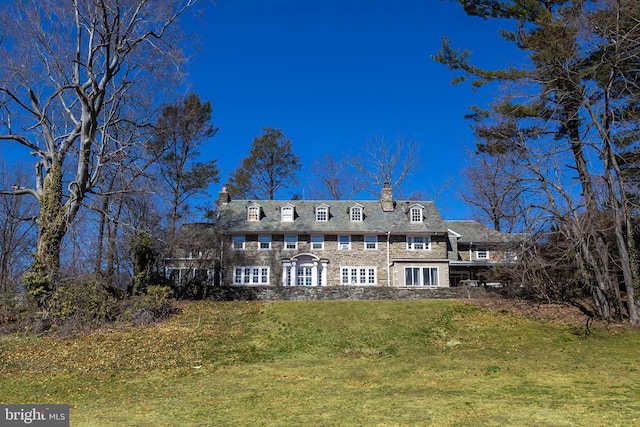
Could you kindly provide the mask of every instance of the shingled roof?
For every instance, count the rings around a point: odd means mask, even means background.
[[[450,230],[459,235],[458,242],[463,243],[499,243],[511,241],[513,236],[502,233],[484,225],[477,221],[471,220],[448,220],[444,222]]]
[[[433,201],[396,201],[393,211],[383,212],[380,200],[230,200],[219,206],[218,224],[224,230],[237,233],[279,232],[284,233],[347,233],[351,234],[384,233],[389,232],[393,234],[426,233],[443,234],[447,233],[447,227]],[[417,204],[423,208],[423,222],[413,222],[409,221],[409,209]],[[294,221],[281,221],[281,207],[286,204],[294,205],[295,211]],[[259,221],[247,221],[247,208],[252,205],[260,206],[262,216]],[[351,221],[349,215],[350,208],[357,205],[362,206],[364,217],[362,221]],[[316,221],[316,207],[323,205],[329,208],[329,221]]]

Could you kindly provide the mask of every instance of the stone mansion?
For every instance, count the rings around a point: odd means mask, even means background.
[[[432,201],[394,200],[391,188],[384,187],[378,200],[234,200],[225,187],[219,194],[217,221],[195,232],[201,239],[211,226],[217,230],[206,239],[216,239],[219,250],[215,256],[204,256],[201,250],[195,257],[192,250],[178,258],[171,258],[166,269],[175,277],[185,277],[199,271],[200,276],[224,286],[376,286],[399,287],[444,287],[455,286],[464,280],[483,281],[489,268],[497,263],[507,262],[515,256],[509,247],[511,236],[497,232],[474,221],[444,221]]]

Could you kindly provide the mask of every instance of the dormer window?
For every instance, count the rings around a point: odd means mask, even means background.
[[[252,205],[247,207],[247,220],[250,221],[259,221],[260,219],[260,206],[258,205]]]
[[[422,222],[423,218],[423,209],[420,205],[416,205],[411,207],[409,212],[410,218],[410,222],[415,223]]]
[[[323,222],[324,222],[328,221],[329,217],[329,207],[326,205],[320,205],[315,208],[316,221]]]
[[[363,206],[361,205],[355,205],[350,208],[350,221],[355,222],[359,222],[363,221]]]
[[[294,205],[288,204],[281,206],[281,221],[288,222],[290,222],[294,221]]]

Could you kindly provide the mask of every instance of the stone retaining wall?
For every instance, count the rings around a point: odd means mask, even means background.
[[[450,299],[479,298],[487,295],[487,290],[481,287],[470,287],[414,288],[380,287],[346,287],[340,286],[318,287],[247,286],[249,287],[216,287],[211,289],[209,298],[218,301],[247,301],[251,300],[266,301],[293,300],[404,300],[427,299]]]

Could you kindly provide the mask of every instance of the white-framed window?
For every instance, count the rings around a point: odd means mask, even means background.
[[[244,235],[234,235],[232,239],[232,246],[234,250],[244,250],[246,247],[246,239]]]
[[[438,267],[405,267],[405,286],[439,286],[438,275]]]
[[[311,249],[314,250],[323,250],[324,248],[324,236],[322,235],[312,235],[311,238]]]
[[[422,222],[423,216],[423,210],[420,206],[415,206],[410,209],[410,221],[414,223],[421,222]]]
[[[233,270],[233,283],[236,285],[269,285],[269,275],[270,267],[266,266],[236,266]]]
[[[309,266],[299,266],[297,269],[296,279],[297,281],[296,286],[313,286],[313,268]]]
[[[476,251],[476,260],[488,260],[489,258],[489,251],[484,249],[479,249],[477,250]]]
[[[377,269],[373,266],[352,266],[348,267],[341,267],[341,285],[376,285],[377,281]]]
[[[249,206],[247,209],[247,220],[250,221],[259,221],[260,217],[260,207],[258,206]]]
[[[289,250],[293,250],[297,249],[298,245],[298,236],[296,235],[285,235],[284,238],[284,249]]]
[[[431,240],[429,236],[407,236],[407,250],[431,250]]]
[[[369,236],[365,235],[364,238],[364,249],[367,250],[377,250],[378,248],[378,240],[377,236],[373,235],[374,236]]]
[[[271,235],[259,235],[259,239],[258,237],[259,243],[258,248],[262,250],[267,250],[271,249]]]
[[[281,207],[281,221],[288,222],[292,222],[294,219],[294,206],[290,205],[285,205]]]
[[[362,206],[352,206],[350,209],[350,220],[355,222],[359,222],[363,220],[363,210]]]
[[[341,250],[350,250],[351,248],[351,236],[347,235],[339,235],[338,238],[338,249]]]
[[[329,213],[329,208],[326,206],[317,206],[316,209],[316,221],[324,222],[328,221]]]

